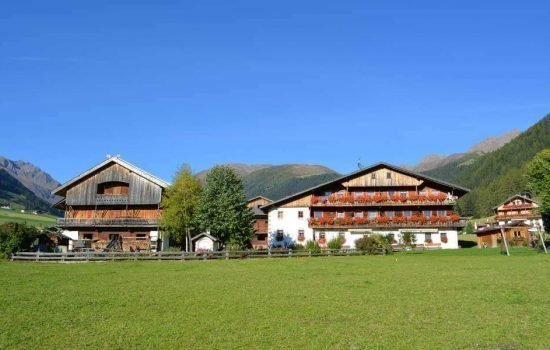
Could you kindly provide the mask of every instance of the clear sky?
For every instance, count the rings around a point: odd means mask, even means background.
[[[398,164],[413,164],[429,153],[451,153],[463,151],[484,138],[516,128],[524,130],[550,112],[550,1],[441,1],[255,1],[102,1],[4,1],[0,14],[0,156],[33,162],[63,182],[103,160],[106,154],[121,154],[123,158],[169,181],[180,164],[189,163],[195,172],[225,162],[266,163],[320,163],[343,173],[355,170],[358,157],[366,165],[380,160]]]

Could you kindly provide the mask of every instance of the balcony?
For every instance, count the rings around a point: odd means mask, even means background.
[[[128,204],[128,196],[126,195],[113,195],[97,194],[96,197],[96,204],[99,205],[124,205]]]
[[[457,228],[463,227],[467,224],[467,219],[458,218],[453,216],[451,217],[436,217],[428,219],[421,217],[410,218],[398,217],[391,219],[384,217],[379,217],[372,220],[364,218],[336,218],[309,219],[309,228],[326,229],[371,228]]]
[[[158,226],[158,219],[130,218],[61,218],[57,218],[57,225],[64,227],[84,227],[88,226],[111,227],[131,227],[138,226],[153,227]]]
[[[365,195],[360,196],[348,195],[337,197],[333,195],[329,196],[312,196],[311,203],[312,207],[355,207],[359,206],[366,207],[393,206],[432,206],[453,205],[457,204],[455,198],[449,198],[446,194],[434,195],[418,195],[414,194],[406,195],[400,195],[388,196],[383,194],[371,196]]]

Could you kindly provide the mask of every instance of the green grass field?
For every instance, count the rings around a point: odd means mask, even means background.
[[[56,221],[55,217],[50,215],[35,215],[31,213],[21,213],[14,210],[0,209],[0,223],[8,222],[12,222],[25,223],[31,226],[44,227],[49,227],[55,225]]]
[[[227,348],[455,348],[550,348],[550,257],[530,250],[516,248],[508,258],[493,249],[466,249],[454,251],[404,252],[389,256],[371,256],[227,261],[86,263],[74,264],[0,262],[0,306],[0,349],[50,349],[142,348],[154,349]]]

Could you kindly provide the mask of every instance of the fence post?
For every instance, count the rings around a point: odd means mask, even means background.
[[[386,248],[384,247],[382,247],[382,252],[385,257],[386,254]]]
[[[311,257],[312,255],[311,249],[308,249],[308,257]]]
[[[288,257],[291,258],[292,254],[292,249],[289,249],[288,252]]]
[[[159,252],[161,251],[157,252],[158,260],[159,261],[163,260],[162,259],[161,252]]]
[[[229,260],[229,253],[227,250],[225,253],[225,259],[228,260]]]
[[[37,250],[36,255],[36,260],[38,263],[39,259],[39,250]]]
[[[11,256],[11,260],[13,263],[14,259],[14,253],[12,253]]]
[[[180,257],[182,261],[185,261],[185,251],[183,251],[182,250],[181,255]]]
[[[268,256],[270,259],[272,254],[271,249],[271,245],[268,249]]]

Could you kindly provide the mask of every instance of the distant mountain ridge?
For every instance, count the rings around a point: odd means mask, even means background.
[[[51,194],[51,191],[60,185],[59,182],[52,178],[53,177],[31,163],[19,160],[15,161],[0,156],[0,169],[3,169],[20,182],[37,196],[50,203],[55,203],[59,198]]]
[[[430,154],[423,158],[421,160],[416,166],[405,166],[409,169],[420,172],[427,171],[444,166],[450,163],[456,162],[464,158],[469,161],[473,158],[479,157],[486,153],[492,152],[497,150],[517,137],[522,133],[518,130],[514,129],[501,135],[489,137],[474,145],[466,152],[462,153],[457,153],[449,155],[434,154]]]
[[[0,167],[0,202],[9,204],[13,206],[20,206],[27,209],[40,210],[51,213],[57,214],[57,210],[53,209],[49,203],[37,196],[23,184],[4,169]]]
[[[292,194],[334,179],[340,176],[340,174],[325,166],[308,164],[290,164],[276,165],[254,164],[231,163],[227,164],[219,164],[233,168],[237,174],[241,176],[246,197],[251,198],[260,195],[269,198],[273,200],[277,200]],[[204,180],[209,170],[205,170],[200,172],[196,176],[204,182]]]
[[[549,114],[527,130],[495,150],[485,153],[481,152],[469,153],[460,158],[424,172],[425,174],[470,188],[472,191],[457,202],[462,215],[484,216],[492,214],[490,209],[510,196],[527,191],[527,183],[525,166],[536,154],[542,150],[550,147],[550,116]],[[494,148],[493,139],[481,147]],[[496,144],[504,142],[506,137],[499,139]]]

